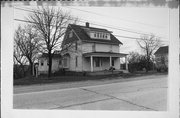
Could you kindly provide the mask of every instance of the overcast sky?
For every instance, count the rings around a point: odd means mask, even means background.
[[[167,8],[153,8],[147,7],[149,8],[135,7],[137,8],[129,7],[74,7],[70,6],[68,7],[60,7],[65,11],[70,11],[71,15],[77,17],[81,20],[85,22],[89,22],[91,26],[99,28],[104,28],[108,30],[113,32],[114,35],[118,35],[122,36],[140,38],[141,35],[145,33],[146,34],[154,34],[157,36],[161,37],[162,45],[168,45],[168,41],[169,33],[168,35],[169,27],[169,15],[168,13],[169,9]],[[141,52],[141,51],[135,39],[131,39],[127,38],[117,37],[123,44],[120,49],[121,54],[122,53],[128,53],[132,51],[136,51]],[[20,19],[24,20],[25,17],[28,16],[29,12],[20,10],[18,9],[14,9],[14,19]],[[15,29],[17,28],[18,24],[22,24],[24,22],[14,21],[15,25]],[[18,7],[16,8],[32,9],[37,7]],[[81,25],[85,25],[85,23],[80,22],[77,24]],[[92,23],[97,24],[102,26],[93,25],[94,24]],[[114,27],[112,28],[106,28],[108,27]],[[122,31],[122,30],[126,30],[127,31]],[[137,33],[132,33],[132,32],[136,32]],[[102,27],[105,26],[107,27]]]

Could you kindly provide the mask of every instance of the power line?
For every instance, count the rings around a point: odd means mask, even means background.
[[[124,36],[120,35],[115,35],[113,36],[124,38],[133,39],[140,40],[144,40],[144,39],[133,37]],[[24,22],[37,24],[37,23],[29,21],[18,19],[13,19],[16,21]],[[167,41],[163,41],[161,40],[159,41],[165,42]],[[43,24],[46,25],[48,24]],[[50,25],[53,26],[55,25]]]
[[[30,23],[38,24],[38,23],[30,21],[19,19],[15,19],[13,20],[18,21]],[[55,25],[49,25],[51,26],[55,27]],[[44,25],[48,25],[49,24],[42,24]]]
[[[30,23],[39,24],[37,23],[25,20],[19,19],[15,19],[13,20],[23,22]],[[115,36],[126,38],[139,39],[141,38],[128,37],[126,36],[114,35]],[[48,24],[43,24],[46,25]],[[54,25],[53,24],[53,26],[54,26]]]
[[[150,24],[140,22],[136,21],[132,21],[132,20],[125,19],[114,17],[113,20],[115,18],[119,20],[121,20],[127,22],[135,23],[149,26],[154,27],[158,27],[159,29],[159,26],[157,26]],[[76,8],[74,8],[66,6],[67,8],[76,10],[89,13],[101,16],[106,17],[112,18],[106,15],[101,14],[94,12],[80,9]]]
[[[141,40],[145,40],[145,39],[133,37],[124,36],[120,35],[116,35],[116,34],[113,36],[124,38],[132,39]],[[159,40],[162,42],[168,42],[170,41]]]
[[[90,22],[91,24],[99,26],[113,29],[118,30],[119,30],[132,33],[144,35],[152,35],[150,34],[144,33],[140,33],[135,31],[131,31],[123,28],[117,28],[105,25],[102,25]],[[36,12],[36,11],[24,9],[15,7],[15,9],[24,10],[24,11],[33,12],[33,13]],[[80,22],[85,23],[88,21],[78,20]],[[163,37],[155,36],[159,38],[165,38]],[[42,14],[41,12],[37,12],[37,13]],[[73,19],[68,19],[71,20],[75,20]]]

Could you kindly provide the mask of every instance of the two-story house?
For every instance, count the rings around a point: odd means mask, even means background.
[[[63,61],[62,59],[63,68],[65,68],[70,71],[78,71],[80,72],[85,71],[90,72],[108,70],[112,67],[113,67],[117,70],[121,69],[120,68],[120,58],[122,57],[126,57],[127,54],[124,54],[120,53],[120,47],[123,43],[117,39],[113,34],[112,36],[112,32],[105,29],[90,27],[89,23],[85,23],[87,24],[84,26],[77,25],[73,24],[69,24],[67,28],[66,33],[63,40],[62,45],[63,55],[62,53]]]

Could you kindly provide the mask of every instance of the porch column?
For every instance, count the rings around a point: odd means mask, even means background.
[[[127,56],[125,56],[125,58],[126,70],[128,70],[128,65],[127,60]]]
[[[110,68],[112,65],[112,57],[110,55]]]
[[[91,68],[91,72],[93,72],[93,56],[90,56]]]

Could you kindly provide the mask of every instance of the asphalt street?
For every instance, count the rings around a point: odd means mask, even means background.
[[[41,91],[18,92],[14,94],[13,101],[13,107],[16,109],[57,109],[80,110],[123,110],[152,111],[163,111],[167,110],[167,75],[156,75],[154,76],[149,76],[150,79],[147,79],[148,75],[143,79],[132,81],[127,81],[98,85],[88,86],[84,86],[72,88],[58,89],[52,89]],[[34,86],[30,86],[34,88]]]

